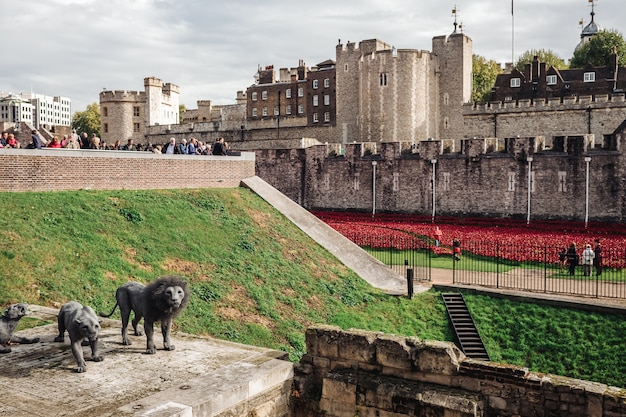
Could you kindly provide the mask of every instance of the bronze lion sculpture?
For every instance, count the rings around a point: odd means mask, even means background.
[[[122,322],[122,345],[131,345],[127,331],[131,311],[135,312],[132,324],[135,335],[140,337],[141,333],[138,327],[139,320],[144,319],[144,328],[147,340],[147,354],[156,354],[156,349],[153,336],[154,332],[153,324],[160,321],[165,351],[174,350],[175,346],[170,341],[171,328],[172,320],[185,308],[189,301],[190,292],[186,282],[182,277],[174,276],[163,276],[145,286],[136,282],[129,282],[119,287],[116,291],[116,303],[110,313],[99,312],[102,317],[110,317],[119,305]]]
[[[81,373],[86,371],[86,366],[83,354],[82,344],[83,340],[88,341],[90,347],[92,352],[92,361],[99,362],[103,360],[103,356],[98,354],[98,340],[100,329],[100,323],[98,318],[93,309],[88,306],[84,306],[79,303],[74,301],[70,301],[62,306],[59,312],[58,319],[58,327],[59,335],[53,340],[56,342],[63,342],[66,329],[70,339],[72,352],[77,362],[77,372]]]
[[[0,353],[7,353],[11,352],[10,343],[16,343],[29,344],[36,343],[41,339],[37,338],[30,338],[15,336],[13,333],[18,324],[19,320],[27,314],[28,305],[25,303],[20,303],[18,304],[14,304],[6,307],[0,319]]]

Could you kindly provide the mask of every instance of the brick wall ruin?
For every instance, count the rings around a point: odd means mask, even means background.
[[[580,417],[611,417],[626,416],[626,393],[621,389],[591,382],[553,375],[536,373],[520,367],[467,359],[459,349],[451,343],[423,341],[415,337],[403,337],[356,330],[343,331],[335,326],[317,326],[308,329],[306,335],[307,352],[296,368],[293,397],[295,406],[294,417],[310,417],[323,415],[329,417],[379,416],[390,417],[414,416],[427,417],[521,417],[525,416]]]

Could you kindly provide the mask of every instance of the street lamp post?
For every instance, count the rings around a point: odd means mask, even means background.
[[[376,161],[372,161],[373,170],[372,187],[372,218],[375,214],[376,206],[376,169],[377,163]]]
[[[528,164],[527,187],[527,224],[531,223],[530,222],[531,210],[531,186],[532,188],[531,179],[531,175],[533,158],[528,156],[527,160]]]
[[[434,223],[435,216],[436,210],[436,180],[435,182],[436,176],[436,167],[437,159],[433,159],[431,160],[432,168],[432,217],[431,221]]]
[[[585,203],[585,227],[586,229],[588,224],[589,210],[589,185],[590,167],[591,157],[585,157],[584,160],[586,163],[586,170]]]

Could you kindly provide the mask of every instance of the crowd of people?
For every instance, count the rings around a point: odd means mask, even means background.
[[[37,130],[32,130],[31,135],[31,143],[26,147],[35,149],[50,148],[83,149],[112,150],[137,151],[145,151],[157,154],[211,155],[228,155],[229,147],[227,142],[225,142],[223,137],[218,138],[215,143],[211,144],[200,141],[193,137],[188,140],[184,138],[177,142],[176,138],[172,137],[168,142],[162,145],[145,144],[135,144],[132,138],[127,140],[126,144],[122,145],[120,139],[111,144],[104,142],[94,133],[90,136],[87,132],[79,136],[76,132],[76,130],[72,130],[71,134],[61,135],[54,135],[49,141],[42,137]],[[13,148],[20,148],[20,142],[15,138],[14,134],[3,131],[0,137],[0,148],[8,147]]]
[[[591,276],[594,268],[595,268],[596,276],[600,276],[602,273],[602,249],[599,239],[595,239],[595,248],[592,248],[591,244],[586,244],[584,249],[579,255],[575,242],[571,243],[568,249],[563,248],[559,253],[559,259],[563,268],[567,267],[569,274],[573,276],[578,265],[582,265],[583,269],[583,274],[586,276]]]

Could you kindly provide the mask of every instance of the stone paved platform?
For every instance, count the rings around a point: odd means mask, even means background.
[[[83,346],[87,367],[86,373],[76,373],[76,363],[72,354],[67,333],[63,344],[52,341],[57,334],[56,315],[58,310],[30,305],[31,316],[47,319],[55,323],[18,332],[21,336],[40,337],[40,342],[32,345],[13,345],[11,353],[0,356],[0,416],[24,417],[77,416],[216,416],[238,407],[242,412],[247,408],[246,403],[254,404],[254,398],[264,397],[266,415],[282,415],[280,410],[287,407],[286,398],[268,398],[267,392],[288,391],[293,375],[293,364],[287,361],[284,352],[223,341],[217,339],[174,333],[171,338],[176,350],[163,351],[160,331],[155,331],[155,340],[159,349],[155,355],[144,354],[146,346],[145,336],[131,336],[132,346],[121,345],[121,322],[103,319],[100,341],[100,353],[104,355],[104,362],[91,362],[91,349]]]

